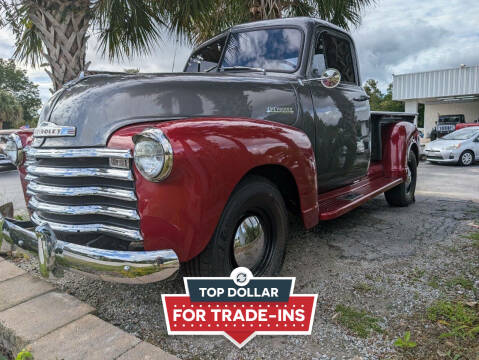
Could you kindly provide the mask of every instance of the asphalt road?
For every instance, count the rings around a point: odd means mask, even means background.
[[[280,275],[296,277],[295,293],[318,294],[318,306],[311,336],[285,336],[279,337],[259,336],[240,351],[222,337],[167,336],[164,322],[160,294],[184,293],[184,287],[180,277],[171,281],[135,286],[107,283],[67,271],[64,278],[50,280],[58,288],[71,294],[95,307],[99,317],[184,359],[256,359],[260,358],[317,359],[351,359],[356,355],[364,359],[398,358],[392,343],[393,339],[404,334],[405,324],[410,325],[409,316],[416,314],[423,317],[425,307],[435,300],[447,295],[453,298],[459,295],[466,300],[473,301],[474,295],[471,290],[451,288],[447,285],[450,279],[461,277],[475,281],[479,276],[475,269],[479,269],[478,258],[463,235],[472,230],[470,222],[479,220],[479,164],[468,168],[430,164],[422,162],[419,167],[415,204],[405,208],[389,207],[383,196],[379,196],[340,218],[321,223],[316,232],[305,230],[299,221],[292,222],[284,265]],[[376,334],[367,339],[361,339],[339,323],[334,310],[339,303],[374,314],[388,335]],[[25,208],[17,172],[2,172],[0,176],[0,202],[13,199],[16,210]],[[38,264],[35,257],[18,260],[19,265],[38,277]],[[416,359],[430,359],[431,350],[436,353],[435,343],[431,348],[423,347],[424,354]],[[431,281],[439,282],[439,289],[429,286]]]
[[[14,211],[17,213],[26,213],[26,206],[25,202],[18,172],[14,168],[12,171],[12,167],[6,166],[0,166],[0,205],[12,201],[14,205]]]
[[[479,202],[479,163],[469,168],[447,165],[438,165],[422,162],[419,167],[418,174],[418,181],[416,193],[418,196],[450,198],[460,200],[473,200]],[[17,171],[10,168],[0,166],[0,205],[13,200],[15,211],[22,212],[26,212],[26,207]]]

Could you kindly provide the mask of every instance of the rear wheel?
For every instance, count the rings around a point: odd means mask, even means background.
[[[466,150],[460,156],[459,161],[459,165],[464,166],[471,166],[474,161],[474,154],[472,151]]]
[[[255,276],[269,276],[277,274],[280,270],[284,259],[286,241],[288,230],[288,219],[286,207],[281,194],[274,184],[264,178],[256,176],[250,176],[241,182],[230,197],[211,240],[203,252],[195,258],[183,265],[184,271],[188,276],[229,276],[232,270],[240,266],[249,268]]]
[[[385,192],[385,197],[390,206],[398,206],[402,207],[407,206],[415,201],[415,192],[417,177],[417,162],[415,154],[412,152],[410,152],[408,158],[407,169],[407,177],[406,181],[395,187]]]

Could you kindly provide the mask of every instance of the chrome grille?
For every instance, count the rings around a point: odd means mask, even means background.
[[[438,125],[437,129],[438,129],[439,132],[443,132],[454,131],[455,129],[455,125]]]
[[[50,149],[26,148],[27,194],[31,197],[28,205],[33,212],[32,221],[37,224],[48,223],[60,239],[67,241],[89,245],[99,241],[120,239],[136,243],[143,240],[140,231],[133,174],[131,170],[110,167],[110,158],[125,159],[131,164],[131,152],[127,150],[100,148],[62,149]]]

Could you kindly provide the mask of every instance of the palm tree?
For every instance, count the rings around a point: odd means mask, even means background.
[[[137,54],[148,53],[153,45],[161,38],[159,28],[163,23],[154,5],[155,0],[0,0],[0,28],[7,25],[12,29],[15,36],[15,58],[35,66],[42,64],[46,60],[50,70],[46,70],[53,83],[54,91],[77,76],[81,72],[87,70],[89,65],[85,59],[87,41],[90,33],[95,32],[99,39],[99,46],[102,54],[107,54],[110,59]]]
[[[256,20],[294,16],[309,16],[320,17],[346,29],[351,25],[359,25],[361,10],[375,0],[126,0],[0,0],[0,27],[9,26],[13,31],[15,38],[15,58],[35,66],[46,63],[49,68],[48,72],[55,91],[65,83],[77,77],[79,73],[88,69],[89,64],[85,60],[87,42],[89,34],[93,33],[99,37],[99,50],[111,59],[134,55],[141,55],[150,52],[153,45],[160,41],[160,29],[165,26],[191,43],[197,44],[235,24]]]
[[[352,26],[360,25],[362,10],[376,1],[374,0],[234,0],[185,0],[181,1],[157,0],[156,5],[162,17],[167,22],[171,30],[193,44],[198,44],[210,38],[220,32],[235,24],[253,21],[298,16],[309,16],[319,18],[330,22],[347,30]]]

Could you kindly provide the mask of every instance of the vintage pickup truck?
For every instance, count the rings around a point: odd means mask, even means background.
[[[288,216],[299,216],[307,229],[321,222],[338,217],[383,192],[392,206],[407,206],[414,201],[418,159],[419,137],[413,121],[416,114],[371,112],[367,96],[361,86],[357,56],[352,38],[337,26],[311,18],[292,18],[259,22],[235,26],[194,49],[182,73],[131,75],[97,75],[81,77],[55,93],[41,112],[40,125],[33,132],[21,131],[11,137],[6,151],[18,167],[31,215],[31,222],[1,218],[2,240],[39,253],[41,274],[47,276],[65,267],[85,272],[108,280],[141,283],[165,279],[175,274],[180,267],[190,276],[225,276],[238,266],[249,267],[256,276],[277,274],[281,268],[288,238]]]

